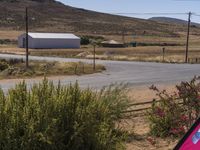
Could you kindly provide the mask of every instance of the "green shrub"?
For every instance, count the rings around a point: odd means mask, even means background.
[[[0,71],[2,71],[8,68],[9,68],[9,67],[8,63],[4,61],[0,61]]]
[[[16,40],[4,39],[0,39],[0,44],[17,44],[17,41]]]
[[[111,150],[123,145],[121,143],[124,137],[124,133],[116,127],[116,123],[125,117],[121,112],[128,109],[128,100],[124,93],[123,88],[119,87],[111,87],[107,89],[104,89],[99,92],[94,92],[89,89],[83,90],[80,89],[77,83],[75,85],[63,86],[60,83],[56,86],[51,82],[44,79],[42,83],[36,84],[28,91],[27,86],[24,82],[12,89],[5,95],[1,89],[0,92],[0,149],[10,150],[11,149],[15,150],[21,149],[38,150],[43,149],[54,150],[61,150],[65,149],[74,150]]]
[[[87,45],[92,43],[93,42],[94,42],[98,45],[100,45],[103,40],[104,42],[105,38],[101,36],[100,36],[84,35],[86,36],[82,36],[81,39],[81,45]]]
[[[200,84],[199,80],[200,78],[195,78],[189,82],[183,82],[179,85],[176,86],[177,88],[178,93],[174,91],[174,94],[169,94],[164,90],[165,91],[160,91],[155,87],[153,86],[150,88],[156,91],[160,101],[158,102],[153,103],[152,108],[152,109],[149,113],[149,117],[151,133],[153,135],[161,137],[171,136],[175,137],[182,136],[191,126],[200,116]]]
[[[90,39],[87,37],[83,36],[82,38],[81,36],[81,45],[86,45],[90,44]]]

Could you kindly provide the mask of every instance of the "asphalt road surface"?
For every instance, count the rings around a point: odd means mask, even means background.
[[[182,81],[189,80],[195,76],[200,75],[200,65],[196,64],[165,64],[161,63],[141,62],[116,61],[115,61],[97,60],[97,64],[103,64],[107,70],[101,73],[79,76],[70,76],[50,77],[49,79],[56,83],[60,80],[63,85],[64,85],[78,81],[81,87],[88,87],[96,89],[99,89],[103,87],[111,84],[120,83],[127,83],[131,86],[145,85],[156,84],[165,83],[163,84],[172,83],[176,83]],[[78,62],[80,61],[88,63],[92,63],[94,60],[80,59],[61,58],[53,57],[46,57],[30,56],[30,60],[42,60],[51,61],[74,62]],[[9,80],[0,80],[0,85],[4,91],[12,87],[17,83],[23,80],[15,79],[11,79]],[[0,58],[8,59],[11,58],[16,58],[23,59],[26,57],[19,55],[0,54]],[[33,79],[25,79],[29,87],[34,83],[37,83],[43,79],[40,78]]]

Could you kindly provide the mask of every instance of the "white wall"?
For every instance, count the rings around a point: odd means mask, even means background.
[[[80,48],[80,39],[47,39],[31,38],[29,35],[29,48],[36,49],[53,49],[70,48]],[[26,34],[24,34],[18,37],[18,47],[23,48],[25,48],[23,44],[23,38],[27,37],[26,36]]]
[[[21,48],[25,48],[26,46],[26,34],[22,34],[22,35],[18,37],[18,47]],[[28,42],[29,48],[31,48],[33,44],[33,40],[32,37],[28,36],[29,42],[28,40],[29,44]],[[23,43],[23,39],[25,39],[25,43]],[[24,46],[24,44],[25,44],[25,45]]]
[[[53,48],[51,49],[68,48],[80,48],[80,39],[40,39],[36,38],[38,39],[33,39],[32,49],[33,48],[41,48],[48,49],[49,47],[49,49]]]

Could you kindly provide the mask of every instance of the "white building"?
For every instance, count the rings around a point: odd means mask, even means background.
[[[80,48],[80,38],[74,35],[75,34],[57,33],[30,33],[30,32],[28,33],[29,45],[28,43],[29,48],[36,49],[53,49],[70,48]],[[18,37],[18,47],[23,48],[27,47],[26,46],[26,35],[25,33]]]

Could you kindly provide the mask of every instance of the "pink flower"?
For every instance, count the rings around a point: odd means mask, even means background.
[[[157,107],[155,111],[155,114],[160,117],[164,117],[165,116],[165,112],[159,107]]]
[[[182,120],[180,121],[188,121],[188,117],[186,115],[182,115],[180,119]]]
[[[179,131],[175,128],[174,128],[170,130],[170,133],[174,134],[174,135],[179,133]]]
[[[183,126],[179,128],[180,133],[181,132],[185,132],[185,128]]]
[[[147,140],[149,142],[153,145],[155,145],[156,144],[155,139],[154,139],[150,137],[148,137]]]
[[[182,133],[185,133],[185,129],[182,125],[182,127],[174,128],[173,127],[170,131],[171,134],[178,135]]]

